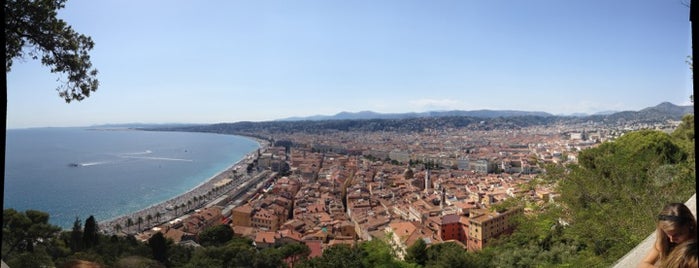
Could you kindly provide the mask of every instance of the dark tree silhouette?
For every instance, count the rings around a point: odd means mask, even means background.
[[[117,223],[114,228],[116,232],[116,233],[120,233],[122,229],[122,228],[121,224],[119,224]]]
[[[131,218],[127,218],[126,226],[129,230],[131,226],[133,226],[134,223],[132,219]]]
[[[414,244],[407,249],[407,252],[406,261],[424,266],[427,260],[427,246],[424,240],[422,239],[418,239]]]
[[[200,243],[204,246],[208,246],[212,245],[217,246],[223,245],[232,239],[234,234],[230,226],[224,224],[220,224],[206,229],[202,231],[199,235]]]
[[[79,218],[80,217],[76,217],[72,230],[71,235],[70,247],[72,252],[77,252],[82,250],[82,246],[83,244],[82,239],[83,237],[82,224]]]
[[[94,217],[94,216],[91,215],[86,219],[84,227],[83,236],[83,244],[85,248],[91,248],[97,245],[98,243],[98,231],[99,229],[96,221]]]
[[[143,217],[139,216],[137,219],[137,222],[136,222],[138,226],[138,232],[142,231],[141,226],[142,223],[144,222]]]
[[[148,240],[148,244],[152,251],[153,258],[163,264],[167,264],[167,241],[161,232],[157,232]]]
[[[52,73],[61,73],[66,76],[60,80],[65,83],[58,86],[57,90],[60,96],[67,102],[75,100],[80,101],[87,97],[98,88],[99,83],[96,77],[98,71],[92,67],[89,51],[95,46],[92,38],[76,32],[64,21],[57,18],[57,10],[64,8],[66,0],[6,0],[5,5],[5,26],[6,72],[10,71],[14,60],[28,57],[32,59],[41,59],[42,64],[50,67]]]
[[[289,267],[293,267],[301,262],[306,260],[310,254],[310,249],[306,244],[300,243],[291,243],[279,248],[283,258],[289,261]]]
[[[49,242],[54,236],[60,232],[60,227],[48,224],[49,214],[44,212],[33,210],[28,210],[24,212],[19,212],[13,209],[4,209],[2,218],[3,222],[2,247],[2,258],[6,260],[11,253],[18,252],[33,252],[35,247]]]

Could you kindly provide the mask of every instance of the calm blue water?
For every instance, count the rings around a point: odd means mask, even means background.
[[[93,214],[99,223],[127,213],[139,210],[174,197],[195,187],[241,159],[247,154],[260,147],[255,140],[237,136],[200,133],[135,131],[129,130],[93,130],[78,128],[43,128],[37,129],[7,130],[7,148],[5,162],[4,208],[13,208],[19,211],[32,209],[49,212],[51,223],[66,228],[71,228],[76,216],[83,220]],[[71,167],[70,163],[77,163],[78,167]]]

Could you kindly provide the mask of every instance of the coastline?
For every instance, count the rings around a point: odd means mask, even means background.
[[[201,207],[207,203],[215,199],[219,196],[206,194],[214,190],[215,184],[224,179],[228,179],[239,170],[245,170],[249,162],[254,158],[258,151],[262,152],[266,150],[269,145],[267,141],[252,137],[245,137],[255,140],[258,144],[258,148],[249,152],[236,162],[233,163],[226,168],[189,190],[162,202],[153,204],[143,209],[125,214],[102,222],[97,221],[101,232],[109,235],[118,233],[133,234],[140,232],[144,228],[137,229],[139,216],[142,220],[141,227],[156,226],[185,215],[187,211]],[[173,208],[175,206],[188,204],[188,202],[193,205],[179,211]],[[130,218],[133,225],[127,227],[127,223]],[[196,204],[191,201],[197,198]],[[116,230],[119,224],[121,230]],[[198,199],[198,198],[204,196],[209,197]],[[147,220],[150,215],[151,221]],[[160,216],[157,218],[158,212]]]

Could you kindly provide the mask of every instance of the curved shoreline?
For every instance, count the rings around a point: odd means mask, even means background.
[[[117,234],[116,226],[119,225],[122,233],[133,234],[140,232],[143,228],[137,229],[138,225],[137,221],[139,217],[143,220],[140,227],[158,225],[180,217],[193,208],[197,208],[216,199],[217,195],[198,200],[196,204],[192,203],[193,198],[203,196],[210,192],[214,189],[216,183],[223,179],[227,179],[231,174],[235,174],[237,170],[245,170],[248,163],[256,155],[258,151],[264,151],[269,146],[268,142],[257,138],[249,137],[245,137],[252,139],[258,143],[258,148],[247,153],[241,159],[187,191],[164,201],[153,204],[145,208],[133,212],[129,212],[102,222],[98,222],[100,231],[106,234]],[[186,205],[190,201],[192,205],[185,210],[177,211],[171,208],[177,205]],[[127,223],[128,219],[132,219],[133,225],[128,228]],[[150,215],[152,219],[149,223],[146,218]],[[157,213],[160,213],[160,219],[156,218]]]

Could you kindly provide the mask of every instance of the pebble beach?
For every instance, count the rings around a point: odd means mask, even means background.
[[[160,203],[154,204],[144,209],[101,222],[98,220],[100,231],[108,235],[117,234],[134,234],[149,228],[175,219],[184,215],[188,211],[196,209],[204,206],[217,198],[227,191],[215,191],[217,184],[226,179],[231,179],[245,172],[248,164],[254,160],[257,154],[256,150],[245,155],[242,159],[188,191],[182,194]],[[260,144],[260,151],[266,150],[266,141],[257,140]],[[139,229],[138,218],[143,219]],[[128,219],[132,220],[132,225],[128,226]],[[177,209],[174,208],[177,206],[184,206]]]

